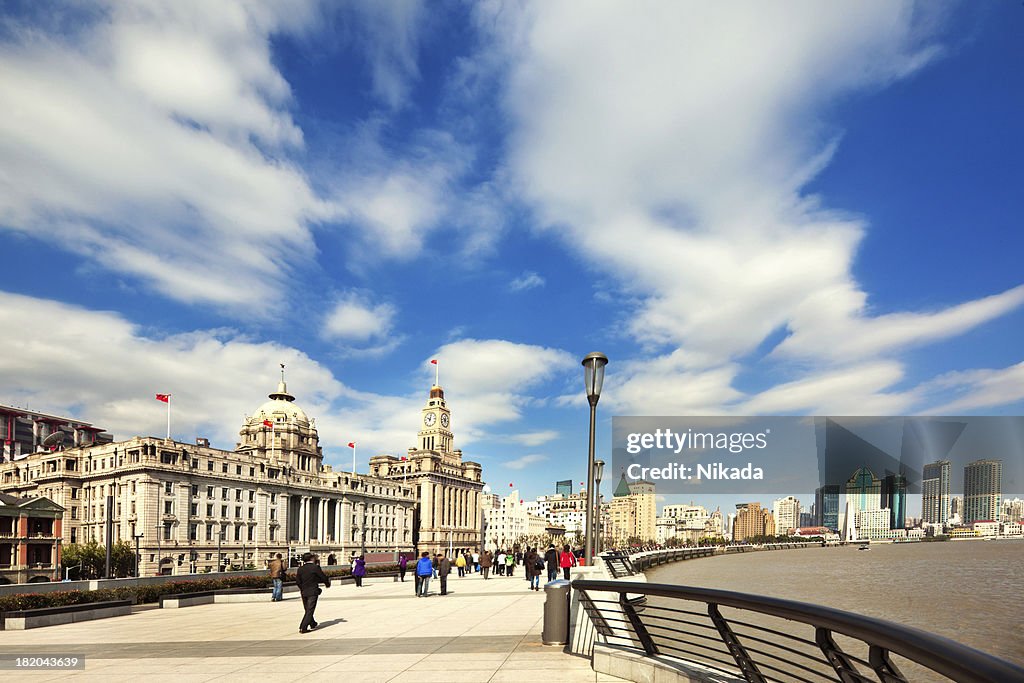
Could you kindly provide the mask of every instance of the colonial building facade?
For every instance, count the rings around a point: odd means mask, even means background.
[[[90,444],[54,452],[38,452],[11,462],[0,463],[0,491],[17,496],[45,496],[66,509],[62,533],[64,542],[104,541],[109,496],[114,539],[140,542],[140,575],[217,571],[219,567],[263,566],[276,553],[318,552],[324,565],[343,563],[354,553],[392,553],[413,548],[416,490],[412,482],[335,471],[324,463],[315,423],[295,402],[282,378],[277,390],[244,422],[235,451],[212,448],[203,438],[192,444],[151,437],[136,437],[128,441]]]
[[[0,584],[11,583],[24,583],[57,580],[60,572],[62,508],[46,498],[22,498],[0,493]]]
[[[461,450],[454,448],[451,412],[446,403],[442,387],[433,384],[421,413],[421,428],[417,436],[417,445],[409,449],[407,456],[380,455],[370,458],[371,475],[382,480],[401,483],[415,488],[418,504],[413,543],[419,551],[475,550],[480,548],[482,539],[482,469],[480,464],[463,459]]]

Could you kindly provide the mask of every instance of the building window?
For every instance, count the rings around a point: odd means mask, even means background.
[[[198,516],[198,504],[192,502],[190,510],[190,514],[193,516]]]
[[[235,517],[240,519],[242,515],[241,510],[242,510],[241,506],[236,506],[235,511]]]
[[[214,513],[214,508],[213,504],[207,504],[206,509],[206,516],[209,517],[213,517]]]
[[[76,506],[72,506],[71,509],[71,519],[77,519],[78,517],[78,507]]]
[[[191,487],[191,493],[193,497],[198,497],[199,495],[199,485],[194,483]]]
[[[214,463],[211,459],[207,464],[208,465],[207,467],[208,471],[213,471],[214,469]]]
[[[172,509],[173,511],[173,501],[164,501],[164,514],[168,515],[173,514]]]
[[[241,541],[241,533],[242,527],[238,525],[236,525],[234,531],[235,531],[234,536],[234,540],[237,541]]]
[[[77,499],[78,497],[78,489],[76,488],[71,488],[70,491],[70,495],[72,499]]]
[[[228,471],[228,465],[226,462],[222,464],[222,471],[223,473],[227,473]]]
[[[172,523],[167,522],[164,523],[163,536],[163,540],[167,541],[171,539],[171,535]]]
[[[254,502],[255,500],[255,491],[249,491],[249,502]]]
[[[206,541],[213,541],[213,524],[206,524]],[[206,559],[210,559],[209,554]]]
[[[242,466],[240,465],[236,465],[236,475],[239,475],[239,477],[242,473]]]
[[[221,515],[222,519],[228,517],[228,507],[229,506],[223,505],[221,509],[222,510]]]
[[[198,530],[198,524],[189,524],[189,540],[193,541],[197,540]]]
[[[165,494],[169,495],[173,494],[173,483],[171,482],[165,482]]]
[[[222,488],[222,500],[228,500],[229,496],[227,488]]]
[[[277,519],[277,509],[275,508],[271,508],[270,511],[270,520],[273,520],[272,521]]]
[[[255,508],[251,506],[248,510],[248,518],[251,520],[255,519]]]
[[[213,486],[207,486],[207,497],[212,499],[215,495]]]
[[[250,467],[249,474],[250,478],[254,478],[255,476],[255,469],[254,467]]]
[[[243,498],[243,492],[241,489],[237,490],[236,491],[235,501],[241,501]]]
[[[247,527],[248,531],[248,540],[250,541],[254,541],[255,527],[254,525]]]
[[[270,500],[271,504],[276,504],[277,500],[277,494],[275,493],[271,493]]]
[[[269,540],[271,541],[275,541],[276,539],[276,527],[271,527],[269,531]]]

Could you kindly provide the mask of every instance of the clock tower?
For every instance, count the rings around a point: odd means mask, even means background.
[[[434,451],[442,453],[450,453],[453,449],[453,434],[450,430],[451,422],[451,415],[445,401],[443,389],[437,385],[432,385],[427,402],[421,412],[421,428],[418,434],[418,449],[424,451]]]

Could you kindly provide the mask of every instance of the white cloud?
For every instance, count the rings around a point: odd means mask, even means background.
[[[517,443],[527,447],[535,447],[554,440],[558,438],[560,434],[555,430],[540,430],[542,431],[524,432],[510,436],[508,440],[514,443]]]
[[[547,456],[538,454],[530,454],[502,463],[505,468],[515,470],[520,470],[525,469],[530,466],[547,460]]]
[[[1013,404],[1024,400],[1024,362],[1009,367],[996,369],[977,369],[947,373],[938,377],[922,386],[920,391],[938,405],[928,409],[928,413],[938,415],[956,415],[962,412],[993,408]]]
[[[867,219],[827,210],[818,198],[803,195],[805,185],[828,164],[842,134],[823,115],[837,99],[883,87],[917,72],[942,54],[933,36],[943,21],[921,21],[923,9],[902,3],[664,4],[641,11],[618,3],[597,3],[583,13],[567,2],[526,2],[519,12],[502,2],[477,5],[478,27],[498,45],[507,68],[504,105],[513,124],[506,161],[510,188],[533,209],[541,224],[598,268],[616,277],[626,301],[636,301],[629,332],[647,348],[649,361],[628,369],[620,387],[620,404],[643,411],[718,410],[747,398],[733,388],[739,362],[778,329],[793,333],[777,351],[829,368],[839,361],[869,360],[966,331],[1021,304],[1020,289],[930,313],[874,314],[853,274],[853,262]],[[761,405],[826,404],[802,382],[761,398]],[[905,403],[884,393],[885,372],[875,378],[881,394],[869,393],[875,408]]]
[[[410,90],[419,76],[417,60],[419,48],[420,31],[429,15],[423,3],[418,0],[390,0],[386,2],[376,2],[372,0],[353,3],[350,7],[358,23],[358,39],[369,59],[374,95],[393,110],[399,108],[407,102]]]
[[[329,338],[357,342],[365,342],[387,336],[391,332],[396,312],[391,304],[373,304],[356,293],[351,292],[342,296],[327,315],[323,327],[323,335]]]
[[[521,275],[514,279],[509,284],[509,289],[514,292],[517,292],[544,286],[545,282],[544,278],[532,271],[524,271]]]
[[[0,292],[0,326],[21,331],[6,342],[4,354],[0,355],[0,374],[5,378],[3,402],[84,419],[112,432],[117,438],[165,434],[165,406],[154,399],[155,393],[173,393],[172,436],[189,442],[197,436],[207,436],[219,447],[234,448],[245,413],[251,414],[278,385],[278,363],[285,363],[289,388],[310,416],[328,414],[331,403],[351,392],[328,371],[300,351],[269,342],[252,343],[226,330],[204,330],[157,338],[145,336],[140,329],[115,313],[91,311],[47,300]]]
[[[303,144],[301,132],[289,115],[290,89],[272,63],[269,48],[271,34],[301,30],[312,15],[309,2],[288,2],[268,7],[228,1],[216,3],[187,2],[112,3],[79,28],[76,39],[49,37],[23,26],[11,31],[0,48],[0,99],[8,104],[0,115],[0,153],[5,163],[0,175],[0,225],[83,255],[103,268],[128,274],[166,296],[188,302],[210,303],[229,309],[271,312],[279,286],[291,268],[315,254],[309,224],[332,214],[333,208],[316,197],[302,172],[282,154]]]
[[[913,392],[899,392],[890,390],[904,378],[903,367],[898,363],[887,360],[856,365],[841,369],[815,373],[811,376],[776,386],[760,393],[739,405],[736,410],[741,414],[804,414],[827,415],[898,415],[907,413],[917,399]]]

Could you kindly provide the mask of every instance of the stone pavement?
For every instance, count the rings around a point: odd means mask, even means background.
[[[405,583],[369,578],[362,587],[335,584],[321,594],[316,614],[320,628],[307,634],[297,633],[303,610],[298,593],[286,595],[284,602],[213,604],[177,609],[142,608],[129,616],[22,631],[0,631],[0,655],[85,655],[84,671],[42,672],[0,671],[2,680],[79,680],[212,681],[326,681],[349,680],[354,683],[454,681],[458,683],[544,681],[554,683],[584,681],[622,681],[593,671],[588,659],[565,654],[561,648],[541,645],[543,591],[528,591],[523,576],[483,579],[476,575],[460,578],[453,574],[448,581],[449,595],[438,596],[439,581],[431,580],[432,596],[416,598],[410,574]]]

